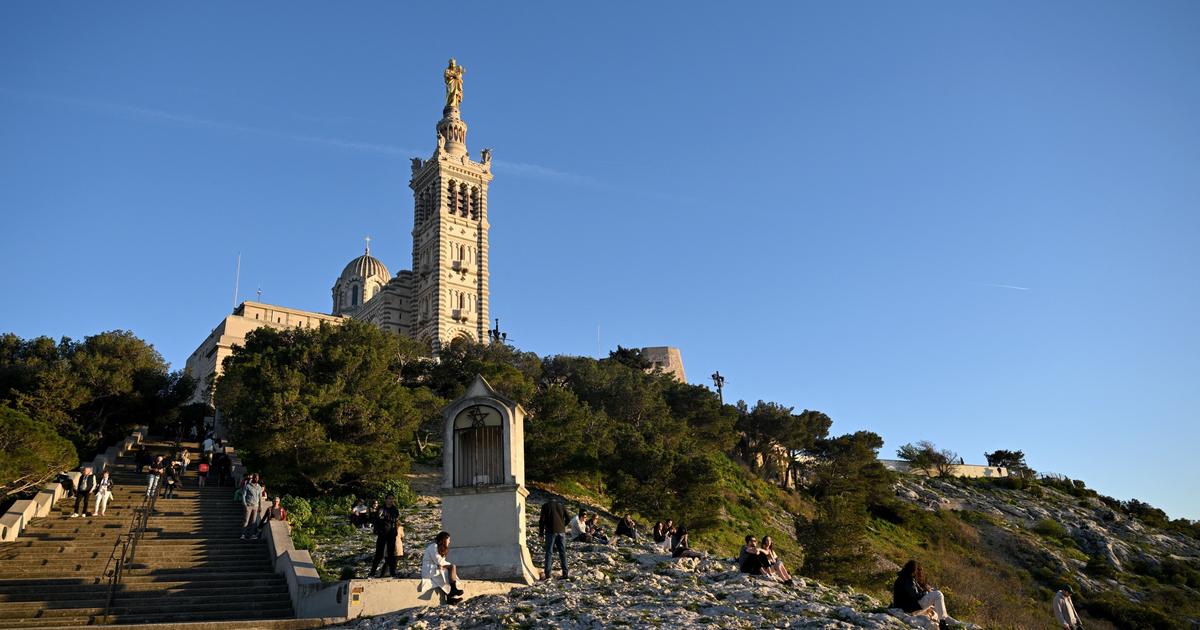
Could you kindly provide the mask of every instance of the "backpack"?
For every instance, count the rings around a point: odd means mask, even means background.
[[[198,470],[200,474],[205,474],[207,473],[209,469],[209,465],[206,463],[202,463],[200,464],[199,465]]]

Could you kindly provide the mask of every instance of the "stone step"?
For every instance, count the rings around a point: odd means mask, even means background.
[[[284,619],[290,612],[283,613],[276,611],[256,611],[243,613],[238,611],[207,611],[202,615],[191,613],[165,614],[125,614],[112,616],[109,621],[119,625],[106,625],[107,629],[126,629],[151,630],[195,628],[199,630],[207,630],[219,628],[235,628],[245,630],[261,629],[312,628],[319,627],[328,621]],[[90,625],[99,621],[90,616],[82,617],[54,617],[7,619],[0,619],[0,628],[71,628]],[[225,621],[225,624],[199,623],[198,617],[211,621]],[[263,623],[277,618],[284,623],[274,624]]]
[[[150,546],[138,546],[136,557],[144,562],[153,559],[171,559],[201,562],[215,560],[227,561],[231,560],[252,561],[265,560],[264,551],[260,548],[249,546],[235,547],[223,550],[197,550],[162,548]],[[54,562],[73,562],[80,563],[96,560],[107,561],[112,551],[111,546],[92,550],[82,550],[60,551],[56,549],[45,549],[29,548],[19,555],[7,554],[0,550],[0,568],[14,562],[29,565],[42,565]]]
[[[142,591],[157,592],[162,589],[195,589],[250,587],[286,586],[283,577],[276,574],[265,572],[255,576],[240,576],[235,585],[215,578],[206,579],[202,576],[174,578],[162,577],[130,576],[122,581],[118,588],[122,591]],[[31,594],[50,590],[66,592],[98,588],[107,589],[107,582],[92,578],[85,581],[79,578],[58,578],[45,579],[0,580],[0,595],[16,595]]]
[[[161,614],[207,613],[211,608],[223,608],[231,603],[227,595],[220,599],[212,597],[173,597],[125,599],[119,596],[115,598],[110,611],[113,615],[136,614],[140,615]],[[78,602],[65,601],[48,604],[41,602],[0,604],[0,619],[15,618],[78,617],[103,615],[107,599],[105,594],[100,597]],[[236,600],[237,609],[247,612],[271,611],[273,617],[290,613],[290,601],[287,594],[249,597],[241,597]]]
[[[281,579],[273,584],[255,585],[239,583],[233,586],[220,586],[196,585],[188,582],[168,583],[157,583],[151,587],[132,589],[120,585],[117,592],[120,597],[129,599],[186,596],[222,598],[227,602],[242,596],[287,595],[286,583]],[[67,590],[63,589],[52,591],[45,588],[29,587],[25,591],[9,593],[0,593],[0,604],[10,603],[33,602],[81,601],[107,597],[108,589],[107,584],[99,584]]]

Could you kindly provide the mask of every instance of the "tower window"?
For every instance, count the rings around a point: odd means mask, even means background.
[[[359,302],[359,287],[356,285],[352,287],[351,298],[351,306],[357,306]]]

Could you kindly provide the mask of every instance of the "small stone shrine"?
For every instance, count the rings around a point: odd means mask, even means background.
[[[526,547],[525,503],[528,492],[524,485],[523,425],[525,413],[520,405],[499,395],[482,376],[477,376],[464,395],[444,409],[445,427],[443,457],[442,528],[451,534],[450,562],[458,566],[458,573],[463,579],[515,581],[531,584],[536,580],[537,572]]]

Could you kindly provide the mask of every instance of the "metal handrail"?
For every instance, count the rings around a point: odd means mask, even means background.
[[[101,578],[108,578],[108,590],[103,618],[103,623],[108,623],[112,605],[117,587],[121,582],[124,572],[134,561],[138,544],[143,537],[148,524],[150,515],[154,512],[159,490],[157,484],[154,493],[145,495],[141,505],[135,509],[128,530],[120,535],[115,543]]]

